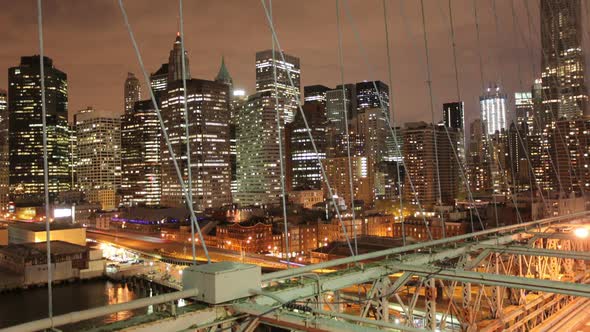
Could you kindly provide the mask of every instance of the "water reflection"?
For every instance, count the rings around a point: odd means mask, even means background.
[[[137,294],[128,288],[127,284],[120,284],[114,285],[109,282],[105,287],[106,292],[108,296],[108,304],[110,305],[127,302],[137,298]],[[115,313],[107,316],[104,321],[105,323],[109,323],[127,319],[132,317],[134,315],[133,311],[128,310]]]
[[[149,293],[137,291],[127,285],[104,280],[95,280],[84,282],[79,282],[63,285],[55,285],[53,289],[53,304],[54,314],[58,315],[91,308],[126,302],[139,298],[149,296]],[[6,327],[47,317],[47,288],[35,288],[22,291],[0,294],[0,328]],[[146,308],[129,311],[125,311],[91,320],[63,327],[61,331],[79,331],[90,327],[103,325],[147,313]]]

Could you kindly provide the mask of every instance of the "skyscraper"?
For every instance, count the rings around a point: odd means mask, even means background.
[[[43,153],[42,134],[42,112],[40,70],[40,56],[23,56],[20,65],[9,69],[8,79],[9,83],[9,132],[10,190],[15,202],[38,203],[43,202],[44,192]],[[49,57],[44,57],[44,61],[46,108],[47,114],[46,121],[47,127],[48,147],[49,189],[51,198],[55,198],[58,192],[70,190],[69,163],[69,152],[68,119],[67,104],[68,100],[67,85],[67,75],[53,66],[53,62]]]
[[[7,210],[9,199],[9,163],[8,128],[8,103],[6,90],[0,89],[0,213]]]
[[[524,135],[534,131],[534,104],[532,94],[531,92],[516,92],[514,96],[515,102],[515,109],[516,123],[519,129],[519,130],[524,129]]]
[[[304,86],[304,102],[319,102],[323,104],[325,107],[326,103],[326,93],[331,90],[331,89],[323,85],[312,85],[308,86]]]
[[[231,175],[230,160],[230,132],[229,89],[227,85],[211,81],[198,79],[190,79],[186,81],[189,131],[189,138],[185,136],[184,94],[182,81],[169,81],[166,95],[162,101],[162,114],[168,135],[185,183],[188,179],[187,154],[186,144],[188,139],[191,152],[190,156],[192,179],[193,205],[198,210],[203,210],[207,208],[217,208],[231,203],[230,179]],[[163,139],[161,145],[162,179],[162,189],[161,204],[167,206],[180,207],[186,204],[172,159]]]
[[[350,209],[352,197],[350,183],[350,170],[352,170],[352,177],[355,205],[355,207],[368,206],[372,204],[375,197],[373,190],[373,182],[374,178],[373,169],[369,167],[367,157],[361,156],[351,156],[350,161],[352,167],[349,169],[349,162],[348,157],[337,157],[327,158],[321,161],[325,168],[326,174],[336,200],[342,209]],[[330,203],[332,198],[330,197],[326,182],[322,181],[325,199]]]
[[[279,51],[274,51],[274,61],[273,59],[273,50],[264,50],[256,53],[256,92],[261,93],[269,93],[274,99],[275,95],[275,81],[274,76],[276,67],[276,87],[279,103],[276,107],[282,112],[285,123],[292,122],[299,106],[297,101],[301,98],[300,85],[300,62],[299,58],[284,53],[284,62]],[[291,85],[289,76],[294,83],[294,87]]]
[[[588,111],[588,93],[585,81],[585,63],[584,52],[582,48],[583,36],[582,15],[583,11],[580,0],[541,0],[540,9],[541,44],[542,48],[542,84],[544,95],[543,102],[545,110],[553,114],[553,119],[559,119],[563,118],[570,119],[580,116]]]
[[[168,64],[164,62],[156,72],[150,74],[150,86],[153,91],[156,98],[160,99],[161,95],[165,93],[167,87],[168,77]]]
[[[76,164],[78,186],[81,191],[85,193],[87,200],[92,203],[99,203],[103,210],[115,210],[118,206],[117,196],[121,183],[121,127],[120,118],[108,112],[89,107],[76,113],[74,118],[77,140],[77,166]]]
[[[161,187],[161,174],[160,151],[161,128],[151,100],[136,101],[133,109],[121,116],[121,155],[122,181],[121,185],[122,205],[127,206],[135,206],[140,205],[151,206],[160,205]]]
[[[177,33],[177,35],[171,51],[170,52],[168,66],[168,76],[167,81],[171,82],[179,80],[182,80],[182,49],[180,33]],[[185,48],[185,77],[187,80],[191,78],[189,63],[188,53]]]
[[[125,110],[124,108],[125,113],[130,112],[133,108],[135,103],[141,99],[141,86],[139,81],[133,73],[128,73],[127,79],[126,79],[124,87],[124,100]]]
[[[245,94],[243,90],[238,90],[234,91],[233,80],[225,63],[224,57],[222,56],[220,68],[214,80],[216,82],[228,86],[229,96],[229,110],[230,114],[229,119],[229,134],[230,154],[231,180],[231,192],[235,193],[237,189],[237,180],[236,173],[237,169],[236,148],[236,112],[241,108],[245,101]]]
[[[467,174],[470,187],[470,190],[476,192],[482,192],[492,188],[491,161],[490,150],[486,139],[485,132],[486,130],[485,125],[481,119],[477,119],[470,123],[470,134],[467,158]]]
[[[465,164],[465,134],[464,127],[465,129],[464,116],[464,103],[461,101],[457,102],[443,103],[443,122],[446,127],[453,130],[457,132],[457,141],[453,143],[455,147],[457,153],[457,157],[461,158],[461,163]]]
[[[381,81],[363,81],[355,84],[356,96],[356,100],[357,112],[363,109],[372,108],[381,108],[381,103],[383,103],[383,107],[387,110],[389,110],[389,89],[388,85]],[[378,94],[375,89],[376,85],[378,92]]]
[[[562,120],[555,122],[554,126],[549,136],[550,148],[550,152],[553,162],[554,169],[550,173],[553,184],[553,188],[562,190],[567,195],[573,192],[580,194],[590,189],[590,117],[579,117],[572,120]]]
[[[445,130],[439,126],[433,126],[420,121],[413,123],[407,123],[402,131],[403,141],[403,152],[407,174],[404,193],[405,199],[412,204],[417,204],[418,199],[423,206],[431,206],[437,203],[439,199],[439,191],[438,184],[440,183],[441,202],[446,205],[453,204],[459,190],[459,170],[457,162],[453,155],[453,148],[448,139]],[[456,141],[457,130],[452,128],[448,130],[452,141]],[[411,190],[409,182],[410,178],[413,182],[416,193]],[[434,135],[437,135],[435,148]],[[438,173],[440,179],[436,178]]]
[[[464,130],[465,125],[464,122],[464,103],[461,101],[457,102],[451,102],[443,104],[443,119],[444,125],[448,128],[452,128],[462,130]]]
[[[225,84],[229,86],[230,97],[233,97],[233,80],[225,64],[225,60],[223,56],[222,58],[220,68],[216,77],[214,81],[216,82]]]
[[[319,154],[315,153],[300,111],[296,114],[294,122],[288,125],[287,136],[290,141],[290,165],[292,181],[292,189],[296,191],[309,190],[321,190],[323,180],[320,166],[317,159],[326,159],[326,124],[325,105],[318,100],[311,102],[306,102],[303,106],[303,112],[304,112]]]
[[[506,108],[507,96],[500,92],[500,87],[496,86],[493,88],[491,87],[487,88],[484,95],[480,96],[481,118],[485,123],[487,134],[491,135],[498,131],[507,130],[506,114],[507,110]]]
[[[242,206],[255,205],[267,205],[278,204],[281,193],[280,173],[280,161],[279,144],[284,144],[285,135],[282,135],[283,142],[279,143],[276,117],[284,113],[277,113],[275,106],[275,99],[269,92],[251,95],[244,106],[240,110],[237,115],[236,127],[237,147],[237,190],[234,201]],[[283,127],[282,117],[279,125]]]

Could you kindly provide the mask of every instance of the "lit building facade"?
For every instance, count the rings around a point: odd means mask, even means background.
[[[354,84],[346,84],[344,90],[344,94],[342,88],[339,88],[332,90],[326,92],[326,108],[327,120],[329,121],[329,125],[335,129],[338,134],[343,134],[345,131],[345,125],[344,112],[345,106],[349,121],[352,117],[352,114],[356,113],[356,90]]]
[[[150,74],[150,87],[154,93],[155,96],[159,103],[161,100],[161,98],[166,92],[168,80],[168,63],[163,63],[160,67],[156,72]]]
[[[212,81],[196,79],[186,80],[189,133],[188,142],[190,142],[193,203],[196,210],[203,210],[209,208],[218,208],[231,203],[230,179],[231,175],[230,158],[230,131],[229,90],[227,85]],[[185,134],[184,100],[183,81],[169,81],[166,96],[162,101],[162,114],[168,135],[185,183],[187,183],[188,175],[186,146],[187,138]],[[161,204],[172,207],[180,207],[186,204],[172,159],[164,140],[161,140],[162,189]]]
[[[339,157],[327,158],[322,161],[323,162],[327,177],[337,202],[342,210],[350,209],[352,197],[354,197],[356,207],[365,206],[369,206],[373,203],[374,197],[373,188],[374,190],[374,177],[373,170],[369,164],[368,158],[363,156],[351,156],[352,176],[354,193],[351,193],[350,182],[349,162],[347,157]],[[331,203],[332,199],[329,195],[329,191],[325,182],[323,182],[323,187],[325,199]]]
[[[180,33],[177,33],[175,41],[169,55],[168,68],[168,76],[167,81],[171,82],[179,80],[182,80],[183,76],[182,75],[182,49]],[[185,77],[187,80],[191,79],[190,69],[189,62],[188,53],[185,48],[185,68],[184,66],[185,73]]]
[[[118,191],[121,185],[121,125],[120,118],[112,115],[108,112],[94,109],[89,107],[76,113],[74,118],[77,140],[77,179],[79,189],[85,193],[88,202],[100,204],[103,211],[113,210],[118,207]]]
[[[283,114],[276,112],[275,99],[270,93],[258,93],[250,96],[244,106],[239,110],[236,120],[237,160],[237,190],[234,201],[241,206],[255,205],[260,206],[278,204],[281,193],[280,173],[280,159],[279,144],[285,145],[285,135],[282,135],[283,142],[279,143],[277,123],[277,117]],[[282,119],[279,120],[281,132],[285,133]]]
[[[139,81],[133,73],[128,73],[127,79],[125,80],[124,89],[124,102],[125,110],[124,108],[125,113],[130,112],[133,110],[134,105],[137,101],[141,100],[141,86]]]
[[[543,105],[544,110],[551,115],[554,120],[563,118],[570,119],[586,114],[588,110],[588,94],[585,79],[585,56],[582,48],[584,28],[582,15],[583,11],[581,0],[540,0],[540,19],[542,58],[541,64],[542,72]]]
[[[312,102],[318,102],[326,106],[326,93],[331,90],[330,88],[322,85],[313,85],[309,86],[305,86],[304,89],[304,101],[305,103]]]
[[[453,142],[456,150],[457,156],[461,161],[462,164],[465,165],[465,160],[466,156],[465,151],[465,137],[464,130],[465,126],[464,117],[464,102],[461,101],[457,102],[443,103],[443,123],[447,128],[451,128],[458,133],[456,142]]]
[[[276,107],[282,114],[283,120],[287,123],[292,122],[298,110],[298,101],[301,97],[300,86],[300,77],[301,73],[300,66],[300,61],[297,57],[284,53],[285,62],[282,59],[281,54],[277,51],[274,52],[274,60],[273,57],[273,50],[264,50],[256,53],[256,93],[269,93],[274,99],[275,95],[275,90],[277,90],[279,103]],[[276,69],[276,87],[274,77],[275,67]],[[293,82],[294,86],[291,86],[289,76]]]
[[[448,128],[452,128],[462,130],[464,130],[464,103],[461,101],[457,102],[451,102],[443,104],[443,119],[444,125]]]
[[[506,110],[507,96],[500,92],[500,88],[496,86],[487,88],[486,93],[482,96],[480,96],[481,118],[485,124],[487,134],[490,135],[507,129],[506,115],[507,109]]]
[[[9,137],[9,179],[11,195],[16,202],[42,203],[44,194],[43,150],[42,137],[42,112],[40,70],[40,56],[26,56],[21,58],[20,66],[9,68],[8,80],[9,84],[8,95],[9,123],[8,127]],[[45,56],[44,61],[46,110],[47,112],[46,125],[47,123],[49,184],[50,199],[55,198],[59,192],[70,190],[68,108],[67,75],[53,66],[53,61]]]
[[[151,100],[137,101],[133,109],[121,116],[121,160],[122,170],[121,197],[123,206],[156,206],[160,204],[161,190],[161,163],[160,159],[161,137],[161,130],[155,109]]]
[[[389,89],[388,85],[381,81],[363,81],[355,84],[356,102],[356,110],[359,111],[364,109],[373,108],[377,108],[381,109],[382,105],[380,104],[383,103],[383,108],[389,111]],[[374,90],[376,85],[378,91]]]
[[[581,117],[571,120],[563,120],[557,121],[552,129],[549,137],[550,145],[550,152],[553,162],[554,168],[551,172],[553,187],[559,191],[560,187],[564,194],[568,195],[573,192],[579,195],[590,190],[590,117]]]
[[[293,123],[289,124],[287,127],[289,142],[289,165],[292,190],[296,191],[309,190],[321,190],[323,180],[320,166],[317,159],[326,159],[326,126],[325,105],[317,101],[315,102],[306,102],[303,106],[303,111],[307,120],[313,138],[319,154],[315,153],[307,130],[301,112],[298,112]]]
[[[440,181],[440,201],[444,204],[449,205],[453,204],[459,190],[459,167],[453,153],[453,147],[450,143],[444,128],[421,122],[407,123],[402,131],[403,141],[403,153],[406,169],[406,179],[404,197],[410,204],[417,205],[419,201],[424,206],[432,206],[438,203],[439,197],[438,185]],[[452,141],[456,141],[458,130],[448,129]],[[415,192],[411,190],[409,179],[413,182]],[[437,166],[440,179],[437,178]],[[436,148],[434,136],[436,134]]]
[[[534,121],[534,104],[533,99],[532,92],[517,92],[514,94],[515,106],[515,111],[516,123],[519,128],[525,129],[524,136],[526,136],[530,132],[534,132],[535,130]]]

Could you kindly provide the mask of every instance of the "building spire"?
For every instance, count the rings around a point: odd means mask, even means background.
[[[215,81],[223,83],[232,86],[233,82],[232,78],[225,64],[224,56],[222,56],[220,69],[215,79]]]

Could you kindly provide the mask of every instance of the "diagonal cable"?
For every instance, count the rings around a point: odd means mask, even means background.
[[[420,0],[420,4],[422,21],[423,35],[425,55],[427,78],[426,82],[429,96],[429,103],[433,133],[433,139],[436,169],[438,204],[442,207],[442,197],[440,177],[440,172],[437,136],[438,136],[435,119],[432,84],[431,69],[428,41],[428,37],[426,25],[425,11],[424,4],[424,0]],[[446,228],[444,218],[444,214],[441,210],[441,216],[442,235],[444,239],[446,236]]]
[[[350,143],[349,125],[348,118],[348,113],[346,100],[346,89],[344,79],[343,45],[342,38],[342,34],[340,18],[339,0],[336,0],[336,16],[338,39],[338,53],[341,83],[342,87],[342,99],[344,123],[346,141],[348,165],[349,185],[352,215],[352,224],[351,224],[354,240],[354,246],[355,252],[358,256],[358,247],[356,229],[356,225],[355,206],[354,202],[355,198],[354,191],[352,167]]]
[[[182,193],[184,194],[190,214],[191,222],[195,225],[208,263],[211,263],[211,259],[199,225],[195,215],[194,207],[191,202],[188,201],[188,192],[179,167],[177,159],[171,144],[169,138],[160,110],[154,94],[153,89],[149,88],[150,96],[159,121],[164,138],[180,183]],[[145,68],[141,54],[129,22],[127,14],[124,7],[123,0],[118,0],[119,5],[122,15],[136,54],[141,69],[147,86],[150,87],[150,82],[149,77]]]
[[[388,74],[388,85],[390,88],[389,96],[391,111],[391,122],[394,127],[396,123],[394,101],[394,95],[392,85],[393,84],[392,73],[391,57],[390,44],[387,9],[387,0],[382,1],[383,6],[384,26],[385,31],[386,49],[387,56]],[[396,160],[397,184],[399,201],[400,209],[400,215],[402,238],[402,243],[405,247],[406,243],[406,237],[404,217],[403,210],[403,199],[402,195],[401,174],[400,165],[399,160]]]
[[[186,147],[187,179],[187,197],[188,204],[193,204],[193,195],[191,156],[189,125],[188,104],[187,95],[186,72],[186,67],[184,39],[183,5],[183,0],[179,0],[179,32],[181,40],[181,59],[182,63],[181,68],[182,72],[183,94],[184,118],[185,129]],[[193,222],[191,222],[191,239],[192,251],[193,265],[196,265],[196,255],[195,232],[195,227]]]
[[[329,195],[335,208],[336,213],[343,231],[344,236],[352,256],[356,255],[353,249],[344,223],[337,203],[334,197],[333,190],[330,184],[323,164],[319,156],[318,150],[306,117],[303,111],[300,99],[298,97],[297,101],[298,109],[301,113],[306,129],[319,165],[328,190]],[[282,51],[274,25],[266,4],[264,0],[260,0],[262,5],[271,31],[272,37],[276,43],[282,61],[286,62],[284,54]],[[295,87],[293,80],[291,75],[287,75],[291,87]]]
[[[366,66],[369,73],[369,77],[373,77],[373,68],[371,65],[366,48],[363,43],[353,18],[347,5],[347,1],[343,1],[344,5],[344,10],[351,25],[353,27],[354,35],[364,60]],[[372,81],[373,87],[375,90],[379,99],[380,107],[386,120],[392,136],[394,140],[394,144],[399,155],[402,155],[398,143],[397,137],[392,126],[389,111],[385,106],[383,99],[375,82],[376,81]],[[413,195],[415,196],[417,204],[422,216],[423,222],[424,222],[429,239],[433,240],[429,225],[426,219],[425,214],[415,187],[410,175],[406,171],[406,176],[411,187]],[[407,170],[404,159],[402,156],[402,161],[405,170]]]
[[[291,253],[289,243],[289,236],[287,214],[286,189],[285,182],[285,171],[283,146],[284,142],[281,133],[281,128],[283,123],[279,106],[278,84],[277,77],[277,64],[275,47],[276,49],[274,38],[272,38],[272,49],[273,73],[274,87],[277,133],[279,144],[280,171],[281,197],[282,200],[284,232],[286,254],[287,268],[290,268],[290,255]],[[272,11],[272,0],[269,0],[269,14],[271,21],[274,19]],[[291,75],[288,72],[287,75]]]

